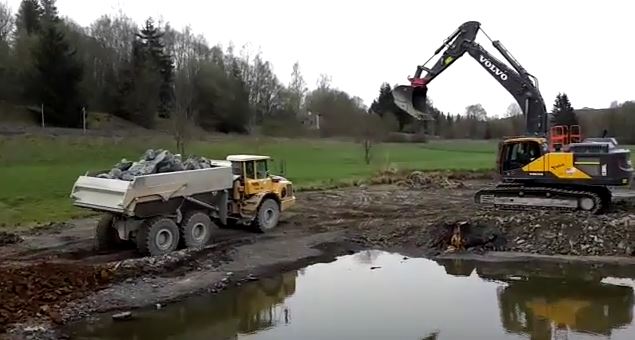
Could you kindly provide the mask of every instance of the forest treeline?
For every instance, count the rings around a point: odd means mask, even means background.
[[[297,61],[289,71],[290,81],[286,84],[281,82],[269,61],[247,49],[210,44],[203,36],[192,31],[189,26],[179,30],[164,22],[158,22],[150,18],[139,24],[123,13],[102,16],[85,28],[59,13],[54,0],[23,0],[14,14],[5,3],[0,2],[0,101],[28,107],[44,108],[47,125],[81,128],[83,107],[89,112],[107,112],[152,130],[162,120],[170,121],[177,136],[185,137],[188,126],[197,126],[207,131],[245,133],[262,132],[267,134],[298,135],[314,132],[321,136],[361,136],[367,138],[381,139],[391,132],[421,132],[423,128],[430,134],[443,138],[470,138],[487,139],[523,133],[523,120],[520,108],[514,103],[498,118],[489,115],[480,104],[469,105],[462,113],[444,113],[428,101],[428,110],[435,119],[425,123],[416,121],[392,103],[391,84],[381,83],[377,97],[369,107],[365,106],[362,99],[332,86],[329,76],[323,73],[316,84],[309,89]],[[635,110],[633,102],[612,105],[610,109],[582,114],[573,111],[566,94],[556,97],[553,106],[553,121],[579,122],[587,133],[600,134],[605,130],[624,141],[635,143],[635,122],[628,117]],[[33,119],[38,120],[42,117],[34,112]]]

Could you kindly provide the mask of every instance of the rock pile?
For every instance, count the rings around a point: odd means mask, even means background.
[[[184,160],[180,154],[172,154],[170,151],[161,149],[148,149],[138,161],[134,162],[123,159],[112,168],[109,172],[96,175],[100,178],[117,179],[131,181],[137,176],[159,173],[210,168],[213,167],[212,161],[203,157],[195,156],[191,156]]]
[[[494,250],[532,253],[548,255],[584,255],[629,256],[635,255],[635,236],[631,235],[631,230],[635,225],[635,215],[608,216],[579,213],[531,212],[520,212],[519,211],[495,214],[480,214],[461,222],[448,221],[431,226],[417,236],[417,246],[438,252],[446,251],[450,248],[453,232],[458,225],[465,240],[465,249],[469,251]]]

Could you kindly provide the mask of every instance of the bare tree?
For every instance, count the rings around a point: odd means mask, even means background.
[[[298,62],[295,62],[293,66],[293,70],[291,75],[291,79],[288,85],[289,93],[289,109],[293,111],[296,115],[300,113],[301,108],[304,104],[304,98],[307,91],[306,84],[302,75],[301,75]]]
[[[9,36],[13,32],[14,24],[14,18],[12,13],[6,2],[0,2],[0,42],[8,42]]]
[[[175,81],[174,85],[175,101],[175,111],[172,118],[173,124],[173,132],[177,147],[178,153],[185,154],[186,143],[191,134],[190,127],[195,117],[195,79],[200,71],[201,64],[209,55],[206,45],[202,37],[196,37],[191,32],[191,28],[188,26],[181,32],[169,30],[169,40],[166,45],[170,54],[173,57],[175,66]]]
[[[384,138],[387,131],[383,121],[381,117],[375,114],[362,112],[358,114],[359,119],[358,126],[358,141],[361,143],[364,156],[365,164],[369,165],[372,160],[372,151],[375,145],[379,144]]]

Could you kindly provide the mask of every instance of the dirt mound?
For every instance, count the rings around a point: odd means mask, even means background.
[[[4,232],[0,232],[0,246],[1,246],[18,243],[22,242],[23,240],[19,235],[12,233],[2,231]]]
[[[367,184],[377,185],[375,184],[396,184],[400,186],[415,189],[425,189],[429,188],[442,189],[450,189],[467,188],[463,181],[478,180],[492,180],[494,177],[492,173],[486,171],[448,170],[440,171],[436,170],[430,171],[422,171],[418,170],[414,171],[393,169],[387,169],[379,172],[372,177]]]
[[[433,188],[454,189],[461,188],[465,188],[465,184],[463,182],[452,179],[446,174],[432,172],[428,173],[419,171],[414,171],[407,176],[404,181],[397,183],[402,186],[407,186],[414,189]]]
[[[0,277],[3,281],[0,290],[0,333],[8,324],[23,321],[31,317],[42,316],[47,316],[54,322],[58,323],[62,321],[59,311],[67,302],[79,298],[108,283],[112,277],[111,271],[105,267],[70,264],[39,263],[26,266],[22,265],[18,266],[7,265],[0,267]]]

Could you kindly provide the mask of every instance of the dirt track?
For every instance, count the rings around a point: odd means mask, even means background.
[[[543,254],[632,256],[635,251],[635,236],[630,233],[635,221],[635,210],[629,201],[619,201],[607,215],[593,216],[582,214],[501,211],[497,212],[479,211],[472,202],[473,192],[490,182],[483,180],[453,180],[418,181],[412,179],[396,184],[299,193],[297,206],[283,218],[279,227],[272,233],[264,235],[242,230],[222,229],[211,245],[202,251],[179,251],[161,258],[140,258],[133,249],[101,254],[92,252],[93,219],[72,221],[62,225],[52,225],[21,235],[21,241],[9,236],[13,242],[0,248],[0,273],[5,283],[0,291],[2,301],[7,303],[0,307],[0,328],[15,322],[31,325],[41,323],[46,328],[97,313],[171,302],[192,294],[216,291],[241,282],[300,267],[360,249],[371,248],[400,251],[412,256],[431,256],[443,254],[448,247],[449,231],[460,222],[465,233],[469,253],[473,255],[489,250]]]

